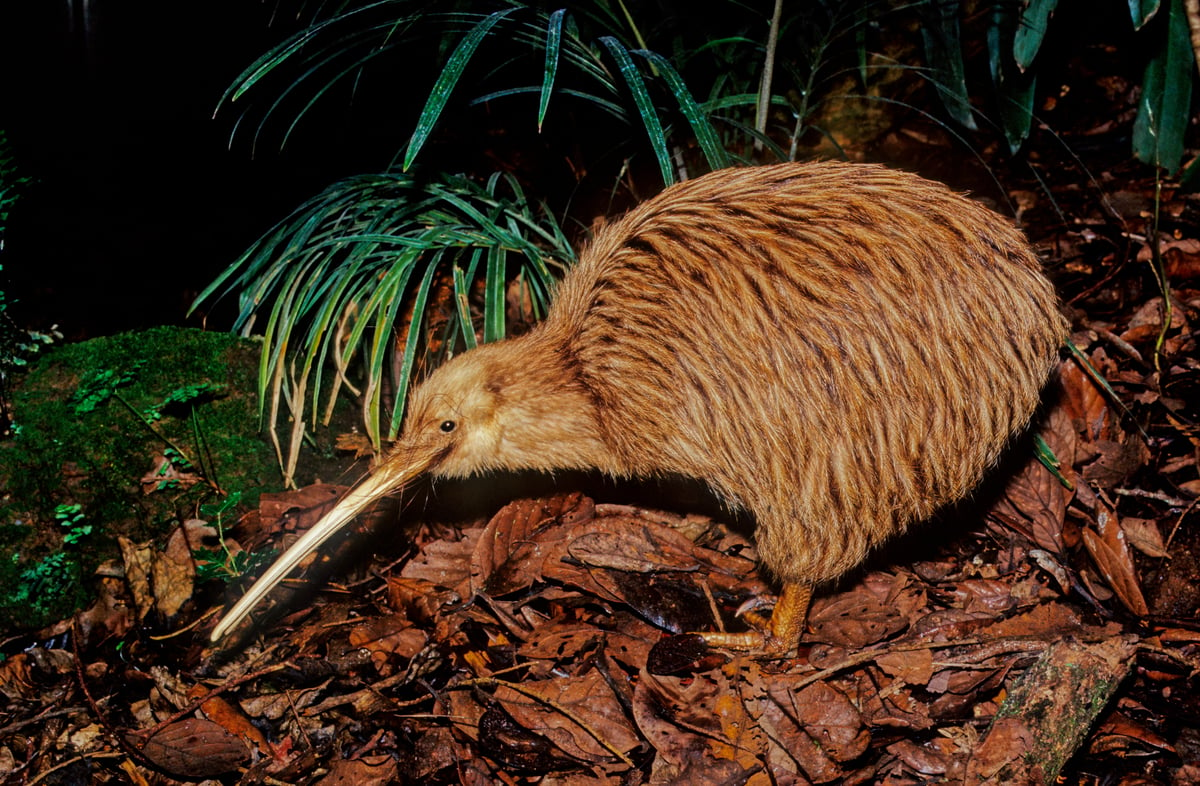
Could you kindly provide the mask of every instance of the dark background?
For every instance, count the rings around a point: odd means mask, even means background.
[[[0,4],[0,127],[7,132],[19,173],[34,179],[9,218],[0,287],[16,305],[10,310],[19,325],[44,329],[57,323],[68,340],[163,324],[184,324],[192,298],[276,220],[337,177],[351,173],[358,164],[343,151],[325,158],[301,146],[280,152],[276,135],[267,151],[253,151],[242,137],[229,149],[237,114],[226,107],[213,119],[224,91],[246,66],[295,28],[295,20],[272,20],[273,4],[238,0],[208,0],[204,3],[7,0]]]

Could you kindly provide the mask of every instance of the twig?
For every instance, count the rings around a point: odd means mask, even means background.
[[[1169,496],[1160,492],[1149,491],[1135,488],[1116,488],[1114,494],[1121,496],[1146,498],[1156,500],[1177,508],[1190,507],[1194,506],[1196,502],[1192,502]]]

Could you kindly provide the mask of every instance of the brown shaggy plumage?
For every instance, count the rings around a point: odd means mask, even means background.
[[[806,587],[838,576],[859,564],[873,546],[969,493],[1032,414],[1067,331],[1053,289],[1023,237],[1006,219],[942,186],[903,172],[868,165],[813,163],[723,170],[667,189],[603,229],[564,279],[546,321],[523,336],[480,347],[450,360],[413,391],[406,427],[395,451],[366,484],[326,517],[329,531],[294,546],[309,551],[366,505],[426,470],[436,477],[463,476],[493,470],[594,468],[615,476],[679,475],[704,480],[726,501],[753,514],[761,562],[781,583]],[[250,609],[232,611],[218,635]]]

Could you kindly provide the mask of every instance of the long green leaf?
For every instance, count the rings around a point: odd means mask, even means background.
[[[1043,41],[1048,27],[1049,19],[1056,8],[1058,0],[1031,0],[1022,12],[1014,38],[1013,54],[1018,67],[1023,71],[1027,70],[1032,64]]]
[[[996,3],[993,8],[986,35],[989,59],[989,67],[997,97],[999,121],[1011,153],[1015,153],[1024,143],[1028,136],[1032,122],[1036,83],[1035,70],[1022,72],[1010,55],[1019,22],[1014,8],[1008,4]]]
[[[505,308],[506,254],[498,244],[487,249],[487,264],[484,296],[485,300],[484,311],[485,315],[484,334],[484,342],[500,340],[505,334]]]
[[[414,296],[414,316],[410,324],[406,340],[397,387],[398,388],[391,416],[391,426],[388,438],[394,440],[397,436],[406,404],[409,387],[421,333],[421,318],[425,312],[433,277],[438,265],[430,264]]]
[[[1130,11],[1131,20],[1135,30],[1139,30],[1159,11],[1161,0],[1128,0]]]
[[[954,120],[965,128],[972,130],[977,128],[972,114],[965,77],[965,71],[958,13],[961,5],[958,0],[925,0],[920,6],[923,18],[921,32],[925,50],[933,75],[930,81],[936,89],[945,109]]]
[[[454,270],[454,282],[456,306],[458,311],[459,321],[465,345],[468,350],[475,348],[477,342],[469,307],[469,288],[466,280],[475,278],[473,273],[480,256],[483,252],[482,249],[474,249],[471,269],[466,274],[457,264]]]
[[[659,73],[667,83],[680,106],[681,110],[692,129],[711,169],[720,169],[730,166],[728,154],[704,111],[695,100],[683,79],[667,59],[657,53],[646,50],[637,50],[633,53],[640,55],[657,68]]]
[[[1133,150],[1139,160],[1162,167],[1170,172],[1176,171],[1182,160],[1184,149],[1184,138],[1190,118],[1190,109],[1194,75],[1194,54],[1190,42],[1189,31],[1182,0],[1170,0],[1166,39],[1146,68],[1133,133]]]
[[[599,40],[608,50],[618,64],[619,69],[630,91],[643,122],[651,146],[657,160],[664,183],[668,185],[676,181],[667,146],[667,141],[660,121],[646,87],[645,82],[625,47],[616,39],[610,36],[604,36]]]
[[[540,93],[537,121],[538,129],[540,134],[547,113],[550,100],[553,90],[561,53],[563,20],[566,13],[566,9],[558,9],[551,14],[547,26],[545,48],[545,56],[542,87]]]
[[[430,135],[448,101],[453,90],[473,55],[483,40],[497,23],[518,9],[510,8],[490,14],[477,24],[458,45],[437,79],[420,117],[404,158],[402,169],[407,171]]]

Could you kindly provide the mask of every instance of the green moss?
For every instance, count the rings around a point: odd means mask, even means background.
[[[35,363],[11,396],[16,434],[0,446],[0,627],[39,627],[71,611],[80,601],[79,579],[91,575],[97,563],[116,554],[112,546],[118,534],[137,540],[150,538],[181,519],[195,516],[200,504],[220,497],[210,485],[166,484],[168,488],[147,494],[139,481],[151,472],[164,451],[183,472],[211,466],[213,479],[226,491],[240,491],[251,505],[261,491],[279,489],[280,481],[274,453],[259,433],[257,395],[258,343],[225,334],[178,328],[161,328],[58,347]],[[62,505],[78,505],[81,516],[95,528],[85,544],[67,544],[54,512]],[[140,413],[180,451],[173,454],[133,411]]]

